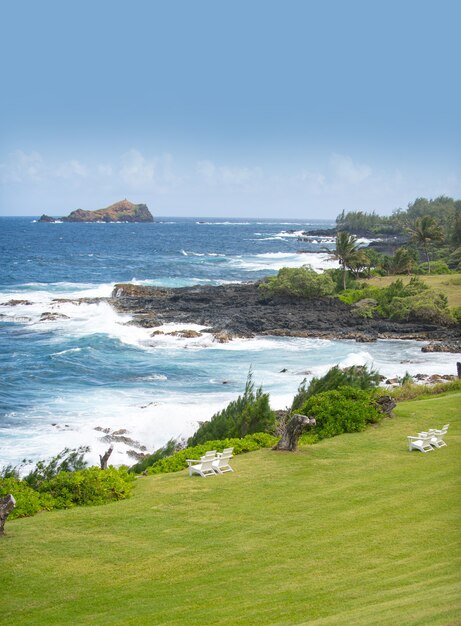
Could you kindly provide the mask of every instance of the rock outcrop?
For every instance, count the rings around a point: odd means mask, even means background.
[[[80,209],[71,212],[67,217],[55,218],[46,215],[42,215],[38,222],[53,222],[57,221],[68,222],[154,222],[153,217],[148,208],[145,204],[135,204],[125,199],[106,208],[92,211]]]
[[[249,337],[260,335],[315,337],[334,339],[354,339],[361,342],[372,341],[381,338],[393,339],[397,338],[427,340],[459,340],[459,330],[455,328],[440,327],[434,324],[411,322],[400,322],[362,317],[349,305],[335,298],[322,297],[310,300],[273,295],[259,289],[257,283],[248,283],[217,286],[199,286],[175,289],[148,287],[129,284],[116,284],[110,302],[119,311],[130,314],[135,318],[131,323],[145,327],[156,327],[169,323],[204,325],[218,340],[230,340],[232,336]]]

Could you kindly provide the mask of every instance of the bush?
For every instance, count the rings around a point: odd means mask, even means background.
[[[43,482],[40,488],[40,493],[49,495],[54,508],[60,509],[65,508],[70,508],[75,506],[103,504],[115,500],[124,499],[130,495],[134,478],[124,466],[118,469],[111,466],[104,471],[97,467],[93,467],[73,472],[61,472],[51,479]]]
[[[451,381],[442,383],[437,383],[433,385],[425,385],[417,384],[409,380],[405,381],[401,386],[395,388],[389,392],[396,401],[404,401],[426,396],[438,395],[444,393],[461,391],[461,379],[456,379]]]
[[[42,510],[70,508],[75,506],[101,504],[115,500],[124,499],[130,495],[134,476],[128,473],[126,466],[117,469],[112,466],[105,470],[95,467],[72,470],[72,467],[81,467],[85,464],[83,460],[83,447],[76,450],[65,449],[49,462],[39,461],[34,470],[23,479],[18,478],[19,469],[9,466],[0,471],[0,496],[11,493],[16,501],[16,507],[10,515],[11,519],[27,516],[31,516]],[[67,470],[58,469],[66,466]]]
[[[314,377],[306,387],[306,379],[303,380],[293,400],[292,407],[292,411],[297,411],[312,395],[346,386],[358,389],[367,390],[373,389],[377,387],[380,381],[379,373],[365,366],[357,365],[341,369],[339,366],[334,366],[322,377],[318,378]]]
[[[171,439],[162,447],[157,450],[152,454],[147,456],[137,463],[131,467],[128,471],[133,472],[138,474],[143,472],[146,468],[152,465],[162,458],[169,457],[176,451],[178,446],[177,442],[173,439]]]
[[[162,458],[146,469],[146,474],[168,473],[182,470],[188,467],[186,459],[198,459],[210,450],[222,451],[226,448],[233,447],[233,454],[235,455],[256,450],[265,447],[272,447],[278,440],[278,438],[267,433],[255,433],[241,438],[228,438],[221,440],[212,440],[200,445],[192,446],[179,451],[167,458]]]
[[[447,297],[440,293],[435,293],[432,289],[428,291],[405,297],[396,297],[387,305],[386,309],[389,319],[400,321],[418,321],[444,325],[448,325],[453,323],[453,317],[450,312],[448,305]]]
[[[11,493],[16,501],[16,506],[10,514],[8,519],[31,516],[46,508],[43,504],[39,493],[36,492],[23,481],[14,477],[10,477],[1,480],[0,485],[0,498]]]
[[[351,305],[363,299],[367,299],[369,298],[373,299],[378,300],[382,288],[371,286],[367,286],[363,288],[349,289],[345,290],[338,296],[340,300],[346,303]]]
[[[367,424],[378,422],[382,416],[374,405],[373,400],[375,396],[374,392],[350,387],[341,387],[336,390],[325,391],[309,398],[301,408],[300,413],[309,416],[315,417],[317,424],[311,432],[319,439],[329,438],[344,433],[350,433],[364,430]]]
[[[268,394],[263,393],[261,387],[255,391],[250,369],[243,396],[239,396],[237,400],[233,401],[224,409],[213,416],[210,421],[204,423],[188,441],[188,446],[194,446],[212,440],[220,440],[227,437],[235,437],[240,438],[255,432],[272,432],[275,425],[275,414],[270,408]]]
[[[332,295],[335,291],[335,285],[333,279],[328,273],[320,274],[316,272],[309,266],[304,266],[299,268],[284,268],[280,269],[277,275],[268,278],[260,284],[260,289],[269,291],[271,293],[303,298],[311,298]]]
[[[444,261],[438,260],[430,262],[430,273],[429,270],[429,266],[428,262],[422,263],[418,266],[418,273],[435,275],[448,274],[452,273],[448,265]]]

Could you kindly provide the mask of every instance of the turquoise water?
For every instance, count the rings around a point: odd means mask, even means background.
[[[330,227],[332,222],[258,220],[162,219],[152,224],[109,224],[35,223],[32,218],[0,218],[0,365],[2,376],[0,395],[0,465],[19,462],[24,456],[35,460],[56,453],[66,446],[91,445],[91,461],[106,447],[95,427],[129,430],[129,435],[151,449],[160,446],[171,437],[187,437],[195,430],[198,421],[207,419],[242,392],[249,367],[253,369],[255,382],[270,392],[274,408],[287,406],[303,378],[322,373],[334,364],[371,363],[386,375],[421,372],[452,373],[451,361],[460,360],[458,355],[422,355],[417,342],[379,342],[365,345],[349,341],[324,341],[313,339],[268,337],[235,340],[227,344],[217,344],[209,334],[195,339],[181,339],[166,335],[151,336],[152,331],[127,324],[130,316],[120,316],[106,303],[77,304],[75,298],[110,295],[116,281],[149,285],[182,286],[255,280],[285,267],[309,263],[319,270],[332,264],[327,255],[314,252],[333,242],[316,238],[308,244],[297,240],[303,229]],[[126,461],[127,446],[118,443],[112,458],[114,462]],[[43,313],[56,314],[54,319],[41,320]]]

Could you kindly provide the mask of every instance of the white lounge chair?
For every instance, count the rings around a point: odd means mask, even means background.
[[[228,455],[229,455],[232,457],[233,450],[234,448],[232,447],[230,448],[226,448],[221,452],[216,453],[217,456]]]
[[[443,429],[429,429],[429,431],[428,432],[437,436],[441,437],[448,433],[448,429],[450,424],[446,424],[441,428]]]
[[[439,448],[443,447],[447,445],[445,441],[441,438],[448,432],[448,425],[446,425],[441,429],[431,429],[426,432],[421,432],[417,435],[424,438],[429,438],[430,442],[433,447]]]
[[[217,473],[221,474],[229,471],[234,472],[230,465],[229,461],[232,457],[232,452],[224,452],[222,453],[218,453],[216,459],[212,461],[213,470]]]
[[[407,439],[408,439],[409,451],[412,451],[413,449],[418,450],[422,452],[428,452],[433,450],[431,443],[431,436],[422,437],[420,435],[416,436],[408,436]]]
[[[200,460],[190,459],[186,459],[189,467],[189,476],[192,476],[193,473],[196,473],[203,477],[214,475],[216,474],[212,466],[213,461],[215,457],[207,457],[209,458],[204,457]]]

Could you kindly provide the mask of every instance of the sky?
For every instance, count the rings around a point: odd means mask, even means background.
[[[73,209],[99,209],[123,198],[147,204],[154,216],[177,216],[334,218],[343,210],[361,210],[388,214],[420,197],[461,196],[461,96],[459,31],[461,4],[458,0],[282,0],[109,0],[66,2],[59,0],[16,0],[2,5],[0,125],[0,215],[66,215]]]

